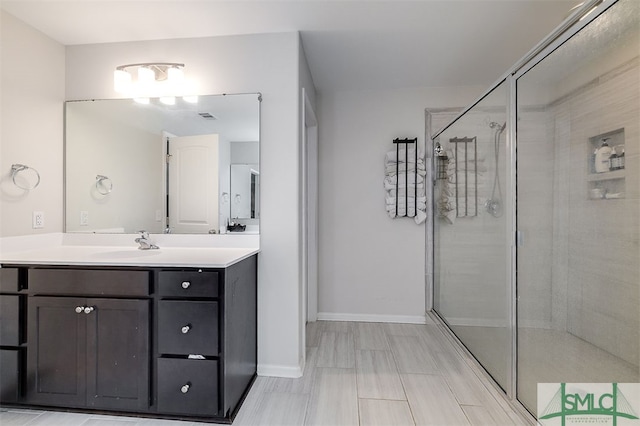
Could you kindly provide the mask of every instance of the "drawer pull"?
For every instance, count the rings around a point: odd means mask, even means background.
[[[187,289],[190,287],[191,283],[188,281],[183,281],[181,284],[181,285],[183,289]]]
[[[188,383],[182,386],[181,389],[180,389],[183,394],[186,394],[189,390],[191,385],[189,381]]]
[[[189,324],[186,325],[181,328],[181,330],[182,334],[186,334],[190,331],[191,327],[191,325]]]
[[[84,312],[85,307],[81,306],[77,306],[75,309],[75,312],[79,314]]]
[[[86,307],[84,308],[84,312],[85,314],[89,314],[96,308],[92,307]]]

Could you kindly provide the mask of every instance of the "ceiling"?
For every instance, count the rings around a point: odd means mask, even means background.
[[[295,0],[285,1],[160,0],[154,1],[81,0],[67,1],[39,0],[2,0],[1,5],[3,9],[64,45],[279,32],[300,31],[303,45],[316,87],[320,91],[391,89],[401,88],[488,85],[492,83],[563,20],[576,0],[402,0],[370,1],[366,0],[332,1]]]

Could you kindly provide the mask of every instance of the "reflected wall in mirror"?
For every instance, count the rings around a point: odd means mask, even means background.
[[[231,144],[231,173],[230,177],[231,185],[230,200],[231,208],[230,212],[232,221],[250,224],[256,224],[260,214],[259,207],[259,187],[260,183],[259,152],[259,145],[255,142],[236,142]]]
[[[235,151],[238,158],[250,158],[254,171],[259,172],[260,94],[199,96],[197,104],[177,99],[175,105],[165,105],[153,100],[148,104],[139,104],[130,99],[75,101],[67,101],[65,111],[65,232],[132,233],[142,229],[155,233],[217,233],[225,230],[233,208],[231,167]],[[255,214],[246,218],[252,230],[257,230],[259,214],[259,183],[254,180],[254,196],[239,196],[255,203],[249,210]]]

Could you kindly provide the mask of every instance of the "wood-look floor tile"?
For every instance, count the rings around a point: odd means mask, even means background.
[[[43,426],[56,425],[75,426],[84,425],[90,418],[90,416],[86,414],[59,412],[46,412],[27,424],[30,426]],[[4,422],[0,421],[0,423],[4,426]]]
[[[384,328],[387,335],[396,336],[419,336],[421,332],[423,326],[418,324],[412,324],[390,323],[385,323]]]
[[[337,332],[348,333],[354,333],[357,323],[353,322],[339,321],[323,321],[322,323],[323,331]]]
[[[38,418],[43,413],[39,412],[35,413],[23,412],[9,410],[7,411],[0,411],[0,424],[4,426],[22,426]]]
[[[314,379],[314,372],[316,367],[318,354],[318,347],[308,347],[305,366],[302,377],[298,378],[286,378],[272,377],[267,383],[265,387],[265,392],[284,392],[289,393],[310,394]]]
[[[407,397],[416,425],[434,425],[443,426],[447,425],[458,426],[469,425],[467,418],[442,377],[435,375],[413,374],[401,374],[401,378],[404,386]]]
[[[237,416],[233,424],[236,426],[286,426],[284,425],[298,426],[303,425],[308,401],[308,395],[290,393],[268,392],[261,395],[256,408],[249,415],[245,415],[239,418]]]
[[[416,336],[397,336],[393,335],[389,337],[391,349],[395,358],[396,364],[400,373],[435,374],[439,374],[439,370],[428,348],[421,338]]]
[[[313,322],[308,322],[306,325],[306,347],[315,347],[319,346],[321,334],[324,329],[323,325],[324,323],[320,321]]]
[[[357,375],[358,397],[363,398],[395,400],[406,400],[406,398],[400,377],[397,370],[392,353],[389,351],[380,351],[360,350],[356,352],[356,369]]]
[[[441,373],[447,382],[453,393],[460,404],[473,405],[482,405],[482,395],[486,390],[471,368],[455,353],[436,351],[433,355]]]
[[[360,424],[364,426],[411,426],[415,425],[408,403],[405,401],[393,401],[374,399],[359,399],[359,404]]]
[[[131,426],[137,424],[137,419],[110,419],[92,418],[88,418],[81,426]],[[69,424],[67,423],[63,423],[64,425]]]
[[[472,425],[475,426],[497,426],[501,425],[494,419],[486,408],[481,406],[466,405],[462,405],[462,409]],[[506,426],[509,424],[507,423],[502,423],[502,425]]]
[[[388,350],[389,346],[385,331],[381,323],[368,323],[362,322],[357,324],[355,332],[355,340],[356,350],[360,349],[377,350]]]
[[[322,335],[318,352],[317,367],[344,368],[355,368],[355,346],[353,333],[324,331]]]
[[[338,425],[351,426],[359,425],[356,377],[355,369],[317,368],[315,374],[315,381],[308,405],[305,425],[321,425],[334,426]]]

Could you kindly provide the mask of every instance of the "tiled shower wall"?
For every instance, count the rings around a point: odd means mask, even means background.
[[[563,329],[635,365],[639,365],[639,351],[640,334],[638,308],[640,304],[639,267],[640,252],[639,248],[640,210],[639,186],[640,146],[640,86],[640,61],[637,57],[550,105],[548,109],[549,115],[555,119],[554,128],[554,211],[553,226],[552,315],[554,328]],[[589,143],[589,138],[620,128],[624,128],[626,165],[624,178],[625,199],[591,200],[588,193],[588,159],[593,149]]]

